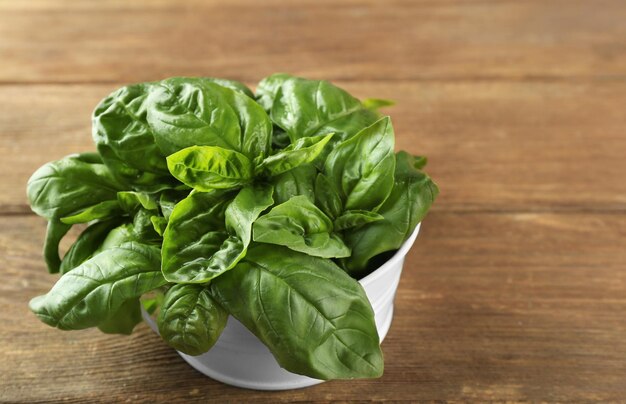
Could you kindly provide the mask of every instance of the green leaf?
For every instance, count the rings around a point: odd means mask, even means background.
[[[48,223],[45,241],[44,243],[43,252],[44,258],[48,268],[49,273],[55,273],[59,272],[61,261],[59,253],[59,244],[63,237],[67,234],[71,227],[71,225],[65,224],[55,219],[50,219]]]
[[[117,193],[117,200],[119,204],[124,211],[128,213],[133,213],[141,208],[149,210],[157,210],[158,208],[157,202],[154,195],[147,193],[143,192],[131,191],[123,191]]]
[[[252,224],[263,210],[273,204],[271,187],[259,188],[246,187],[242,189],[231,203],[228,195],[217,195],[213,193],[194,193],[176,205],[164,234],[162,253],[162,267],[164,275],[168,281],[178,283],[205,283],[231,269],[244,257],[251,238]]]
[[[347,211],[337,218],[334,223],[334,227],[336,231],[341,231],[354,228],[357,228],[365,224],[374,222],[385,219],[382,215],[374,212],[359,210],[353,210],[351,211]]]
[[[150,92],[147,119],[156,141],[162,151],[168,156],[187,147],[198,145],[203,146],[214,146],[239,152],[252,159],[258,156],[265,156],[269,151],[272,129],[271,122],[264,109],[248,96],[203,79],[183,78],[173,78],[158,82]]]
[[[350,251],[338,235],[334,234],[332,221],[305,196],[296,196],[275,207],[268,213],[258,218],[254,224],[254,241],[285,246],[295,251],[303,252],[313,256],[329,258],[334,257],[346,257],[350,255]]]
[[[84,155],[77,154],[68,156],[60,160],[48,163],[37,170],[28,181],[27,192],[30,206],[35,213],[48,219],[70,216],[101,202],[109,200],[115,200],[117,192],[123,189],[123,185],[118,182],[104,164],[94,162],[93,156],[89,156],[85,162]]]
[[[168,220],[163,217],[159,216],[151,216],[150,219],[153,225],[155,231],[162,237],[164,233],[168,223]]]
[[[46,324],[66,330],[75,329],[82,329],[95,326],[110,318],[128,300],[139,296],[166,283],[159,268],[160,257],[158,248],[135,243],[127,243],[118,247],[104,251],[64,274],[47,294],[35,298],[30,301],[30,309]]]
[[[60,266],[60,271],[62,275],[81,264],[86,260],[92,257],[93,255],[102,244],[111,230],[120,224],[120,220],[114,219],[96,223],[91,225],[81,233],[77,239],[64,256]]]
[[[288,133],[292,142],[300,138],[329,133],[336,133],[339,139],[344,139],[353,135],[376,120],[376,113],[364,108],[360,101],[341,89],[326,81],[308,80],[282,74],[278,74],[264,79],[257,90],[257,96],[259,103],[269,110],[272,121]]]
[[[301,195],[307,197],[310,201],[314,201],[315,196],[313,186],[313,182],[317,172],[314,166],[310,165],[302,165],[294,169],[281,174],[272,178],[271,181],[274,187],[274,198],[277,204],[283,203],[290,199],[291,197]]]
[[[212,146],[192,146],[179,151],[167,157],[168,166],[172,175],[185,184],[199,191],[206,192],[216,189],[228,189],[243,186],[251,181],[253,173],[252,163],[246,156],[235,151]]]
[[[156,83],[142,83],[123,87],[115,91],[101,101],[94,111],[93,116],[93,137],[99,152],[105,163],[112,171],[116,177],[137,188],[145,190],[155,190],[155,183],[160,187],[166,184],[174,184],[168,172],[165,159],[165,155],[156,144],[153,133],[147,122],[147,106],[146,101],[151,90],[155,87]]]
[[[345,233],[344,239],[352,250],[352,256],[343,260],[342,264],[352,275],[361,273],[366,269],[371,258],[381,253],[398,249],[413,231],[416,225],[423,219],[438,193],[438,187],[427,175],[415,168],[415,158],[404,152],[399,152],[396,156],[396,169],[394,186],[390,195],[378,212],[384,219],[361,227],[353,231]]]
[[[142,321],[141,308],[139,298],[136,298],[128,300],[121,305],[118,310],[105,320],[98,325],[98,329],[104,333],[130,335],[136,325]]]
[[[316,178],[315,185],[315,202],[329,217],[334,218],[340,216],[343,211],[343,203],[336,187],[326,176],[321,173],[319,173]]]
[[[361,285],[329,260],[309,256],[279,247],[273,248],[257,245],[250,249],[245,259],[234,268],[211,283],[211,290],[221,306],[241,322],[268,347],[282,367],[289,371],[320,379],[333,379],[373,377],[381,377],[383,370],[383,359],[375,323],[373,311]]]
[[[289,171],[302,165],[312,162],[318,157],[334,134],[316,136],[298,139],[298,140],[284,149],[266,158],[257,168],[257,172],[267,172],[271,177]]]
[[[334,148],[327,158],[324,168],[324,173],[335,186],[344,202],[345,210],[367,210],[376,211],[388,196],[393,186],[395,162],[393,151],[394,147],[394,134],[389,118],[385,117],[363,130],[353,137]]]
[[[183,284],[177,284],[170,288],[166,294],[157,320],[160,336],[172,347],[189,355],[199,355],[206,352],[215,344],[226,324],[228,314],[222,307],[217,304],[207,288],[203,285]]]
[[[60,219],[62,223],[73,225],[74,224],[87,223],[91,221],[98,220],[107,219],[118,216],[122,213],[122,208],[116,199],[111,201],[104,201],[92,206],[88,207],[80,212],[73,215],[64,217]]]

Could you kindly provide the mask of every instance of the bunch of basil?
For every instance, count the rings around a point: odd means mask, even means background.
[[[141,319],[140,297],[149,311],[158,306],[158,328],[163,339],[175,349],[193,355],[204,353],[215,343],[231,314],[266,344],[284,369],[319,379],[374,377],[382,375],[383,363],[372,307],[356,279],[368,273],[384,253],[398,249],[424,216],[439,190],[421,169],[427,160],[401,152],[394,155],[394,135],[390,119],[375,112],[380,100],[360,101],[330,83],[277,74],[260,81],[255,95],[240,82],[208,78],[176,78],[127,86],[116,91],[100,102],[93,114],[93,136],[99,153],[74,154],[42,166],[29,180],[27,192],[33,211],[49,220],[44,255],[50,272],[62,275],[48,294],[34,298],[29,307],[43,322],[67,331],[95,326],[105,332],[128,334]],[[74,224],[89,224],[61,260],[58,243]]]

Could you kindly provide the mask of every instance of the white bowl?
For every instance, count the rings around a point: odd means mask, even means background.
[[[237,320],[230,316],[221,336],[209,352],[198,356],[192,356],[179,352],[180,356],[198,371],[220,382],[239,387],[261,390],[281,390],[301,388],[317,384],[324,381],[292,373],[280,367],[267,347]],[[411,235],[391,258],[376,270],[359,281],[364,289],[375,313],[375,320],[381,343],[383,341],[390,327],[393,315],[393,304],[405,257],[418,235],[420,223]],[[143,315],[145,320],[154,331],[159,332],[153,319],[144,310]]]

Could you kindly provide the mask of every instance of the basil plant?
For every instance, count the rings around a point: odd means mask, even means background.
[[[174,78],[122,87],[101,101],[93,113],[93,136],[98,153],[75,154],[42,166],[29,179],[27,193],[32,210],[49,221],[43,253],[50,273],[60,273],[60,278],[48,293],[30,300],[30,309],[46,324],[66,331],[97,327],[105,333],[129,334],[142,318],[141,308],[156,316],[160,336],[175,349],[196,356],[211,349],[232,314],[269,348],[281,366],[289,371],[320,379],[371,378],[383,374],[383,358],[371,305],[357,280],[370,272],[403,243],[425,215],[439,190],[422,169],[427,159],[402,152],[394,153],[394,133],[390,119],[376,110],[388,103],[382,100],[361,101],[328,82],[276,74],[261,80],[255,93],[239,82],[210,78]],[[62,258],[59,254],[59,243],[74,224],[83,230]]]

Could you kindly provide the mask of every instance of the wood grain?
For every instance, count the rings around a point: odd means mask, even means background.
[[[259,400],[269,402],[371,399],[376,400],[484,400],[619,401],[626,396],[623,378],[626,371],[626,272],[626,216],[621,214],[486,214],[438,212],[430,216],[408,258],[398,293],[394,321],[383,347],[386,360],[386,372],[381,380],[337,381],[310,388],[280,393],[256,392],[233,388],[213,381],[194,371],[143,324],[132,337],[106,336],[96,331],[64,332],[47,327],[28,312],[27,299],[48,290],[55,278],[47,275],[39,253],[44,227],[43,220],[31,216],[5,218],[4,230],[0,234],[0,253],[4,258],[3,282],[0,286],[1,321],[0,374],[11,377],[10,383],[2,382],[0,401],[45,402],[53,401],[84,402],[91,400],[153,402],[161,400],[237,402]]]
[[[427,82],[337,82],[359,97],[379,97],[395,99],[398,105],[385,111],[392,116],[397,139],[395,148],[429,156],[428,171],[437,181],[442,191],[435,209],[462,211],[493,210],[501,211],[594,210],[626,211],[626,183],[623,179],[626,144],[625,128],[626,82],[583,83],[548,83],[463,81],[451,83]],[[42,164],[71,153],[94,149],[90,131],[90,114],[96,103],[119,84],[100,85],[66,85],[0,86],[0,99],[11,100],[11,109],[0,109],[0,126],[3,132],[0,141],[0,171],[13,173],[5,179],[7,186],[0,196],[0,208],[5,212],[28,212],[24,189],[28,177]]]
[[[419,80],[494,79],[624,78],[626,67],[626,11],[621,0],[498,1],[396,1],[392,3],[369,1],[332,2],[238,1],[233,3],[213,1],[140,2],[46,1],[32,2],[3,1],[0,6],[0,82],[77,82],[145,81],[176,75],[209,75],[253,81],[276,71],[286,71],[312,77],[334,79]]]

